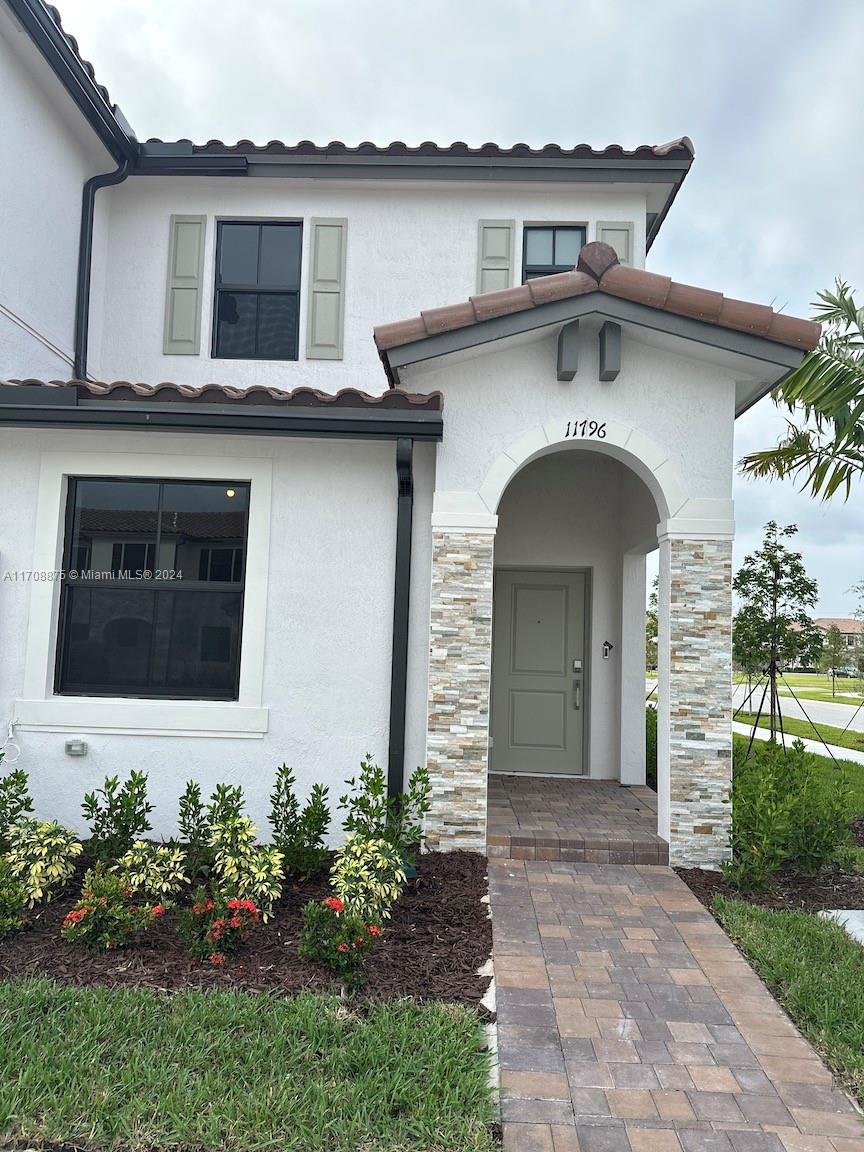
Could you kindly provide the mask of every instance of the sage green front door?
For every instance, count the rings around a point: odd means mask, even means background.
[[[498,570],[495,577],[493,624],[492,703],[490,771],[503,773],[582,774],[585,705],[585,573],[534,570]]]

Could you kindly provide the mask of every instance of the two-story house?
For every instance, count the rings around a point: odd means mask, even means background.
[[[157,833],[170,834],[184,780],[242,782],[257,822],[263,822],[274,766],[291,763],[302,790],[321,780],[335,791],[367,750],[386,762],[394,792],[415,764],[427,763],[434,784],[429,846],[484,848],[489,772],[644,783],[645,555],[659,547],[658,829],[676,861],[714,863],[727,853],[730,753],[733,421],[801,361],[819,326],[645,270],[646,257],[694,159],[690,140],[636,148],[267,144],[139,141],[43,0],[0,1],[3,186],[0,232],[0,454],[7,493],[0,510],[1,613],[0,684],[8,763],[20,755],[41,811],[76,825],[81,796],[107,773],[148,770]]]

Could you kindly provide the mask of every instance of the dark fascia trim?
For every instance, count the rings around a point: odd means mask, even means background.
[[[51,396],[34,388],[31,396],[22,397],[20,387],[0,385],[0,426],[104,428],[108,429],[294,436],[329,438],[392,440],[406,437],[426,441],[442,440],[443,418],[441,412],[368,409],[287,408],[283,406],[223,404],[212,405],[119,401],[78,398],[73,390],[52,390]]]
[[[597,314],[606,320],[633,324],[748,357],[783,369],[784,374],[800,364],[805,352],[754,334],[723,327],[619,298],[600,291],[552,302],[469,325],[384,351],[381,356],[389,378],[406,366],[471,348],[511,336]]]
[[[118,108],[107,103],[97,85],[85,68],[64,34],[40,0],[6,0],[7,4],[76,104],[102,143],[116,160],[132,161],[138,156],[139,144],[127,122]]]

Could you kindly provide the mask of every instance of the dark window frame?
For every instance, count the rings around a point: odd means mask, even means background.
[[[527,246],[529,233],[535,231],[553,231],[553,262],[555,257],[555,235],[559,232],[581,232],[581,239],[580,250],[587,242],[587,226],[583,224],[565,224],[541,223],[523,224],[522,263],[522,284],[526,283],[529,278],[556,274],[574,269],[575,265],[571,264],[531,265],[527,264]]]
[[[63,575],[60,584],[54,678],[54,695],[60,696],[89,697],[93,698],[232,702],[239,700],[240,677],[243,654],[243,635],[251,494],[251,481],[128,476],[81,475],[68,477],[64,520]],[[236,660],[230,691],[204,694],[197,690],[184,693],[174,689],[119,689],[111,685],[77,685],[64,682],[64,668],[69,630],[67,618],[70,587],[148,591],[155,597],[167,592],[177,595],[216,592],[239,592],[235,583],[194,580],[184,580],[173,586],[167,583],[162,587],[153,580],[132,578],[113,584],[109,581],[70,577],[70,563],[74,537],[74,522],[77,482],[94,480],[106,483],[117,482],[159,486],[159,494],[156,515],[155,555],[158,559],[162,532],[163,493],[165,485],[206,484],[246,490],[248,495],[242,542],[243,556]],[[155,637],[151,635],[151,657]]]
[[[211,358],[281,362],[295,362],[299,360],[301,296],[303,265],[303,219],[231,218],[216,220],[216,241],[213,282],[214,286],[211,331]],[[258,330],[257,325],[257,300],[256,305],[256,354],[236,354],[217,351],[219,303],[221,293],[259,296],[264,295],[293,296],[296,300],[296,313],[297,319],[292,355],[285,357],[257,355]],[[233,226],[256,227],[258,231],[258,265],[260,274],[260,255],[264,227],[287,227],[297,229],[299,237],[299,262],[296,288],[251,286],[247,284],[237,285],[220,282],[220,267],[222,236],[224,228]]]

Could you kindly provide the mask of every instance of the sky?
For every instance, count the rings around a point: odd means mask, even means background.
[[[660,143],[687,134],[695,144],[696,161],[649,255],[647,267],[676,279],[808,317],[817,292],[840,276],[852,284],[864,305],[864,235],[860,212],[864,181],[860,71],[864,53],[864,0],[413,0],[247,0],[223,5],[206,0],[58,0],[64,23],[141,139],[303,140],[388,143],[392,140],[543,145]],[[864,482],[847,501],[815,502],[791,484],[739,479],[736,483],[736,566],[758,545],[766,520],[799,525],[797,544],[820,588],[819,615],[850,615],[857,603],[849,588],[864,578]],[[737,422],[736,455],[773,445],[786,422],[768,398]]]

